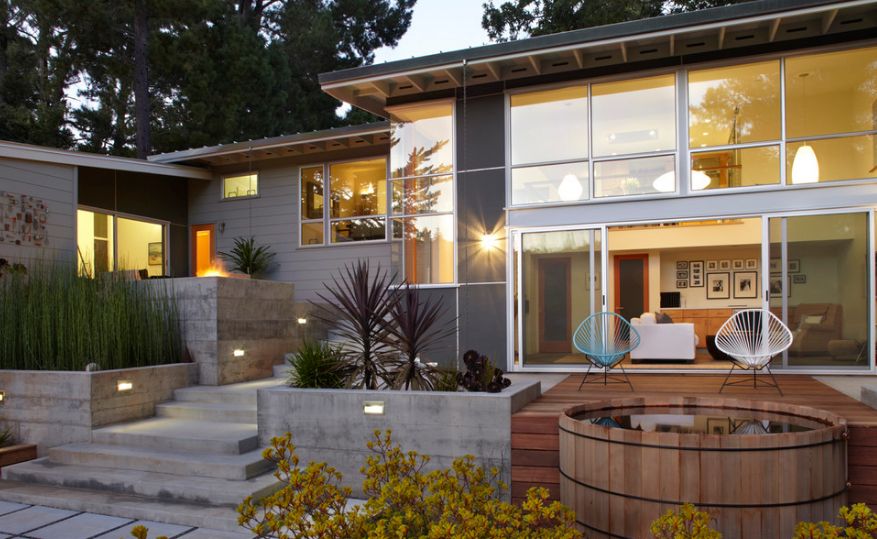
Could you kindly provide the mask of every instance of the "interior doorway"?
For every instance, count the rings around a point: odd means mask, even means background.
[[[571,281],[570,277],[571,259],[565,256],[540,258],[538,264],[540,295],[541,300],[539,308],[539,352],[544,353],[569,353],[571,348]]]
[[[192,253],[191,260],[192,274],[196,276],[201,275],[208,271],[213,265],[215,249],[215,224],[202,224],[191,226],[191,236]]]
[[[614,311],[630,322],[631,318],[638,317],[645,312],[649,312],[649,278],[648,274],[649,254],[627,254],[614,256]]]

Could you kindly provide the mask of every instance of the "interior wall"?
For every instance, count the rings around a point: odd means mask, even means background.
[[[163,227],[159,224],[121,218],[117,218],[117,243],[119,268],[132,270],[147,269],[150,276],[163,275],[163,264],[149,264],[149,243],[163,242]]]

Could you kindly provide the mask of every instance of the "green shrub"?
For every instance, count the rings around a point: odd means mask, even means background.
[[[15,443],[14,437],[10,428],[5,428],[7,429],[0,430],[0,448],[9,446]]]
[[[95,362],[103,369],[125,368],[177,362],[181,360],[183,349],[176,302],[168,281],[137,282],[129,280],[120,273],[105,273],[93,279],[76,276],[74,266],[62,264],[40,263],[30,267],[27,273],[10,273],[0,279],[0,353],[4,368],[34,370],[82,370],[89,363]]]
[[[434,389],[436,391],[457,391],[459,387],[458,378],[459,372],[455,369],[438,369]]]
[[[862,539],[872,539],[877,533],[877,517],[865,503],[858,503],[851,507],[843,506],[839,512],[839,520],[843,523],[839,526],[823,521],[817,523],[807,522],[801,522],[797,524],[794,534],[794,539],[832,539],[839,538]]]
[[[684,504],[677,511],[669,510],[651,524],[650,531],[655,539],[721,539],[722,534],[710,527],[712,518],[707,512],[699,511],[693,504]]]
[[[254,237],[249,239],[239,238],[234,239],[234,248],[229,252],[218,252],[220,256],[231,264],[231,270],[236,271],[253,276],[257,276],[266,272],[269,268],[275,255],[268,246],[257,246]]]
[[[330,345],[324,342],[312,341],[305,341],[300,347],[298,351],[289,361],[291,367],[288,380],[290,386],[300,388],[338,388],[343,387],[344,378],[343,367],[338,351]]]
[[[277,465],[276,476],[283,488],[257,503],[248,497],[238,508],[239,524],[260,538],[289,539],[353,539],[418,537],[427,538],[578,539],[583,536],[575,529],[573,512],[558,502],[548,502],[548,491],[543,488],[530,488],[522,505],[515,505],[498,499],[505,487],[498,479],[498,470],[486,471],[475,464],[472,455],[456,459],[449,468],[426,472],[424,468],[430,458],[413,452],[404,452],[392,441],[390,432],[375,431],[374,439],[366,444],[372,453],[362,471],[365,476],[362,488],[367,500],[361,505],[346,509],[352,490],[340,485],[342,475],[324,463],[311,463],[302,469],[289,433],[274,440],[263,456]]]

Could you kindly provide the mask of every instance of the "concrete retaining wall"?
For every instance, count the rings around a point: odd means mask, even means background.
[[[188,386],[197,382],[197,366],[193,364],[173,364],[148,367],[92,372],[0,370],[0,390],[5,392],[4,402],[0,407],[0,427],[11,427],[18,443],[37,443],[41,457],[51,447],[76,442],[90,442],[92,429],[103,425],[154,416],[155,404],[172,399],[174,389]],[[122,380],[133,382],[133,389],[122,392],[117,391],[117,383]]]
[[[361,475],[359,471],[369,453],[366,444],[376,430],[392,429],[394,439],[405,451],[414,450],[431,456],[430,469],[448,466],[454,458],[468,454],[474,455],[482,467],[498,467],[503,481],[510,485],[511,435],[511,414],[541,395],[540,382],[516,382],[500,394],[451,392],[334,390],[316,389],[273,388],[258,390],[258,420],[260,443],[269,445],[271,437],[290,432],[303,465],[310,461],[325,461],[343,473],[345,485],[352,487],[355,496],[361,495]],[[385,415],[364,415],[363,401],[383,401]]]
[[[177,299],[184,342],[191,358],[199,367],[199,382],[205,385],[221,385],[271,377],[273,365],[281,363],[285,353],[295,351],[297,347],[296,309],[294,303],[294,284],[262,280],[215,277],[195,277],[158,281],[146,281],[152,286],[171,285]],[[245,356],[233,356],[236,349],[244,350]]]

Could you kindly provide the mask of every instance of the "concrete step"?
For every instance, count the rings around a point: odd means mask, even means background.
[[[256,423],[221,423],[162,417],[109,426],[92,430],[92,442],[97,444],[123,446],[164,451],[176,451],[196,453],[200,455],[209,454],[236,455],[256,450],[258,446],[258,429]]]
[[[193,386],[175,390],[174,397],[177,402],[222,403],[256,407],[257,403],[257,393],[258,389],[277,386],[281,382],[273,378],[223,386]]]
[[[236,510],[227,506],[217,507],[155,499],[150,499],[123,493],[70,488],[60,489],[53,485],[36,484],[5,480],[0,482],[0,500],[17,503],[40,505],[62,509],[85,512],[192,527],[207,528],[224,532],[240,532],[244,530],[238,526]]]
[[[257,423],[257,410],[255,406],[250,406],[235,404],[190,402],[168,402],[156,405],[155,409],[157,417],[173,418],[224,423],[230,422],[237,423]]]
[[[115,492],[170,501],[177,501],[203,505],[236,507],[246,497],[251,495],[258,499],[273,492],[279,485],[271,473],[245,480],[233,480],[175,475],[137,470],[126,470],[89,466],[57,464],[45,457],[38,459],[2,468],[3,479],[28,483],[55,485],[61,487]]]
[[[88,466],[127,470],[156,471],[167,474],[234,480],[245,480],[269,472],[273,469],[273,465],[261,457],[261,450],[255,450],[239,455],[222,455],[164,451],[158,451],[133,447],[83,443],[85,444],[70,444],[49,449],[48,458],[54,464]]]

